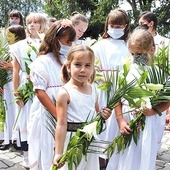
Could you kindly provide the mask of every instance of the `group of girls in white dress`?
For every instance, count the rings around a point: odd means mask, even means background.
[[[102,91],[97,89],[94,83],[94,64],[95,60],[99,59],[99,69],[105,71],[117,68],[121,69],[128,56],[133,53],[132,60],[139,53],[153,55],[155,47],[154,39],[149,30],[135,30],[129,37],[130,31],[130,25],[128,17],[125,11],[121,9],[116,9],[110,11],[107,17],[102,38],[90,48],[84,45],[79,39],[88,28],[88,21],[86,17],[80,13],[74,12],[68,21],[68,19],[55,21],[49,28],[46,17],[42,14],[38,13],[32,13],[26,17],[26,21],[27,37],[22,38],[17,42],[10,46],[10,53],[12,60],[11,68],[13,75],[13,79],[11,83],[6,84],[2,90],[4,99],[8,101],[13,100],[15,95],[17,105],[13,103],[14,109],[8,102],[7,117],[7,123],[11,118],[12,124],[6,126],[10,134],[7,143],[4,130],[4,144],[9,144],[10,140],[14,141],[20,146],[23,151],[23,165],[33,170],[49,170],[53,161],[55,166],[64,169],[68,169],[67,163],[59,165],[58,161],[65,151],[72,132],[68,132],[67,123],[83,123],[94,116],[94,112],[102,111],[102,116],[106,121],[106,130],[98,137],[102,140],[112,142],[115,137],[121,133],[128,136],[130,129],[128,125],[129,120],[133,118],[129,113],[126,118],[123,116],[124,106],[120,109],[121,104],[114,110],[106,109],[106,94]],[[138,169],[142,170],[147,169],[154,170],[155,166],[158,144],[161,140],[163,133],[163,125],[164,116],[160,117],[154,111],[146,112],[146,128],[141,134],[140,142],[136,145],[132,142],[129,147],[121,154],[114,153],[109,161],[105,154],[88,154],[86,159],[84,156],[81,162],[77,169],[89,170],[94,169],[98,170],[104,166],[107,170],[127,170]],[[32,83],[34,92],[32,98],[25,103],[21,99],[21,93],[18,89],[25,88],[24,83]],[[131,43],[131,40],[142,42],[145,34],[150,37],[147,48],[142,46],[138,47]],[[47,126],[52,126],[49,118],[55,121],[57,120],[55,139],[49,130]],[[162,112],[168,108],[169,103],[158,106]],[[0,66],[7,69],[7,63],[3,62]],[[9,116],[9,112],[13,112],[13,118]],[[15,24],[21,20],[10,22]],[[156,127],[160,127],[160,131],[156,131]],[[10,26],[7,30],[11,33],[16,33],[9,30]],[[7,99],[10,95],[11,99]],[[20,37],[21,33],[17,36]]]

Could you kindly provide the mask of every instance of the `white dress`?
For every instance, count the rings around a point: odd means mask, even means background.
[[[112,38],[106,38],[108,39],[104,39],[100,40],[91,47],[93,49],[96,59],[99,59],[101,65],[98,66],[100,66],[102,70],[106,70],[115,69],[117,65],[119,68],[119,70],[122,70],[124,64],[126,59],[129,55],[129,52],[125,41],[121,40],[115,40]],[[99,136],[101,140],[110,141],[110,142],[114,139],[115,135],[115,129],[119,128],[118,127],[116,120],[114,111],[112,111],[112,113],[108,120],[106,120],[106,130],[102,133]],[[99,95],[99,104],[100,110],[101,108],[106,106],[106,94],[105,92],[98,89]],[[102,157],[106,158],[106,155],[100,155],[100,157]]]
[[[27,63],[29,65],[31,62],[27,59],[29,59],[28,54],[30,54],[30,57],[32,61],[36,59],[37,54],[32,50],[31,49],[29,45],[30,44],[35,47],[38,48],[40,44],[38,40],[37,42],[37,39],[32,39],[29,37],[26,38],[26,39],[19,41],[12,46],[11,51],[11,57],[16,58],[20,66],[20,71],[19,75],[20,77],[20,81],[19,83],[20,85],[25,83],[29,80],[27,80],[28,75],[26,72],[26,68],[25,63]],[[21,141],[27,141],[27,125],[29,116],[30,108],[32,102],[30,99],[21,109],[20,115],[16,124],[16,125],[13,130],[13,140],[17,140],[18,143],[20,137]],[[16,113],[16,118],[20,108],[21,107],[17,106]]]
[[[160,49],[161,49],[167,46],[170,46],[170,39],[167,38],[162,36],[157,33],[157,34],[158,35],[154,36],[154,40],[156,47],[156,52],[154,53],[158,53]]]
[[[6,43],[5,33],[5,29],[4,28],[0,28],[0,41],[1,39],[0,47],[3,47],[7,42]],[[4,140],[4,132],[1,132],[0,130],[0,140]]]
[[[39,170],[46,170],[50,169],[52,162],[54,154],[54,139],[50,132],[48,131],[47,126],[47,119],[48,121],[46,114],[49,114],[44,106],[42,105],[37,97],[35,97],[33,101],[32,107],[30,109],[30,113],[28,129],[29,130],[28,134],[29,152],[29,157],[30,169]],[[31,71],[30,76],[34,86],[34,90],[37,89],[45,90],[48,95],[52,101],[57,98],[56,97],[59,89],[63,84],[61,80],[60,75],[61,66],[57,61],[53,53],[48,53],[48,54],[38,57],[30,66]],[[66,59],[63,55],[61,57],[62,63]]]
[[[157,114],[152,116],[146,116],[146,122],[145,127],[143,131],[141,131],[137,145],[134,143],[133,138],[129,147],[124,150],[124,152],[120,152],[118,155],[115,150],[113,154],[108,163],[106,170],[155,170],[155,168],[157,152],[161,144],[161,140],[163,135],[165,124],[165,120],[166,112],[163,112],[161,117]],[[139,72],[137,72],[141,69],[135,64],[133,64],[130,71],[128,76],[129,80],[133,80],[134,78],[139,76]],[[128,122],[133,119],[134,119],[135,115],[130,113],[128,113],[123,115],[123,116],[127,121]],[[122,107],[122,112],[124,113],[128,111],[130,109],[127,102],[125,102]],[[120,131],[118,128],[116,131],[116,136],[120,135]]]
[[[4,127],[4,143],[5,145],[10,143],[10,140],[12,140],[12,136],[13,126],[15,118],[16,106],[18,106],[14,103],[12,104],[10,103],[14,100],[14,96],[12,90],[13,92],[13,84],[11,80],[9,83],[8,81],[8,83],[4,85],[3,90],[4,90],[3,97],[4,102],[5,100],[6,115]],[[8,71],[11,76],[12,79],[12,72],[13,71],[9,70]],[[10,48],[14,45],[9,45],[9,51],[10,49]]]
[[[12,82],[10,82],[6,84],[3,89],[4,89],[4,96],[3,96],[5,101],[6,109],[6,118],[4,126],[4,144],[9,144],[12,139],[13,124],[14,124],[16,109],[16,105],[15,103],[11,104],[11,103],[14,99],[14,96],[12,90],[13,90],[13,86]]]
[[[84,94],[71,87],[68,84],[63,87],[67,90],[67,91],[70,97],[70,102],[68,105],[67,116],[67,120],[68,122],[77,123],[82,123],[87,121],[92,120],[92,118],[96,116],[95,108],[95,104],[97,99],[97,95],[96,90],[94,85],[90,86],[92,87],[92,94]],[[84,155],[79,165],[76,170],[99,170],[99,163],[98,156],[97,154],[89,153],[88,152],[87,157],[86,161]],[[74,134],[73,132],[67,132],[66,137],[64,150],[66,150],[71,135],[75,135]],[[59,169],[64,170],[68,170],[68,166],[66,162],[65,165],[61,168]],[[75,168],[72,169],[75,170]]]

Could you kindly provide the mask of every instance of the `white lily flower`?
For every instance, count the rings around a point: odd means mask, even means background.
[[[85,126],[84,127],[82,130],[79,130],[87,134],[87,139],[90,141],[94,135],[95,140],[96,139],[98,139],[97,132],[96,133],[97,123],[99,122],[95,121]]]
[[[29,46],[27,50],[27,55],[29,55],[31,53],[32,49],[30,46]]]
[[[163,89],[164,86],[161,84],[157,84],[149,83],[145,85],[147,86],[146,87],[151,90],[159,90]]]
[[[152,107],[150,100],[150,98],[143,98],[143,102],[141,103],[141,107],[142,109],[147,108],[151,109]]]

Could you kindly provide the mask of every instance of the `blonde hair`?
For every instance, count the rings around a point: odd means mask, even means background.
[[[61,73],[61,78],[64,83],[67,83],[70,79],[70,74],[67,69],[67,66],[70,65],[72,61],[76,58],[86,55],[90,56],[92,60],[93,65],[94,63],[95,59],[93,50],[89,47],[82,44],[76,44],[72,46],[67,55],[67,59],[66,63],[62,66]],[[90,83],[92,83],[94,81],[95,75],[95,68],[94,71],[89,80],[87,81]],[[80,53],[81,51],[81,55]]]
[[[78,25],[79,25],[80,22],[83,22],[88,24],[88,20],[85,15],[82,14],[76,11],[75,11],[71,14],[70,18],[71,22],[72,20],[73,26]]]
[[[47,19],[44,14],[40,13],[30,13],[26,18],[26,24],[27,26],[30,22],[35,21],[39,23],[40,24],[40,28],[39,33],[46,33],[49,28],[47,23]],[[30,33],[27,27],[27,31],[29,35]]]
[[[147,51],[150,52],[148,51],[152,48],[151,47],[155,46],[154,39],[152,35],[148,30],[140,29],[135,29],[129,37],[129,39],[127,41],[128,48],[131,48],[133,46],[134,48],[134,46],[138,49]]]

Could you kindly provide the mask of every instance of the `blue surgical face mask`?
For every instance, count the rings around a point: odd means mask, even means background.
[[[19,23],[15,20],[11,20],[9,25],[11,26],[12,25],[18,25]]]
[[[133,58],[133,63],[136,63],[138,65],[146,65],[149,60],[148,55],[146,54],[137,54],[139,55],[134,55]]]
[[[107,33],[114,39],[118,39],[124,35],[124,28],[112,28],[109,26],[108,25],[108,29]]]
[[[59,53],[62,55],[66,55],[68,52],[70,48],[70,46],[63,45],[59,40],[60,48]]]

